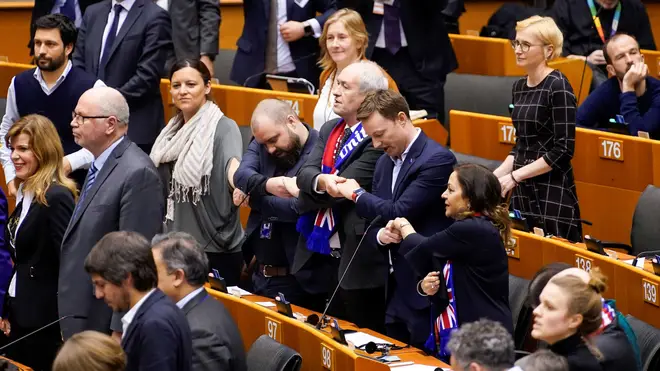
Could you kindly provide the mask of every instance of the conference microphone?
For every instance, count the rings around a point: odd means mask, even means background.
[[[263,76],[263,75],[268,73],[269,72],[264,70],[252,75],[247,78],[246,79],[242,85],[243,87],[247,87],[249,81],[254,78]],[[313,52],[308,54],[292,60],[291,64],[294,64],[305,59],[318,55],[318,52]]]
[[[654,250],[652,251],[647,251],[639,253],[633,260],[632,262],[632,266],[635,267],[636,267],[638,259],[644,257],[654,256],[660,254],[660,250]],[[660,261],[657,262],[660,263]]]
[[[584,81],[584,76],[586,72],[586,68],[588,63],[587,60],[587,56],[585,56],[585,59],[581,76],[580,87],[578,91],[578,95],[577,99],[576,104],[579,105],[582,89]],[[596,13],[596,15],[592,17],[592,22],[591,29],[592,31],[595,27],[595,19],[598,18],[600,13],[604,8],[605,7],[601,6],[600,7]]]
[[[0,346],[0,351],[1,351],[22,340],[51,326],[60,322],[65,319],[69,318],[80,319],[85,319],[89,318],[87,316],[79,315],[68,315],[60,318],[40,328],[9,343],[1,347]]]
[[[339,289],[341,284],[353,261],[367,233],[372,226],[382,219],[382,215],[377,215],[369,224],[361,238],[346,267],[336,286],[332,295],[327,303],[318,323],[316,324],[316,328],[319,330],[326,317],[326,314],[331,304],[331,303]]]
[[[573,220],[581,222],[581,223],[586,225],[593,226],[593,223],[587,220],[579,218],[559,217],[554,217],[556,216],[549,217],[545,215],[536,214],[525,212],[520,211],[520,214],[539,218],[545,218],[554,219],[562,221],[573,221]],[[511,213],[510,212],[510,216],[511,218]]]

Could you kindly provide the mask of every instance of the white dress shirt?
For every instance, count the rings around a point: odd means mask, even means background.
[[[122,325],[122,338],[126,333],[128,328],[133,320],[139,309],[144,303],[147,299],[156,289],[151,289],[148,293],[141,298],[121,319]]]
[[[334,112],[333,106],[334,98],[332,95],[332,87],[334,80],[335,73],[332,73],[325,82],[320,91],[319,97],[313,113],[313,125],[315,130],[320,130],[324,123],[340,117]]]
[[[7,183],[11,182],[15,177],[15,169],[11,157],[11,152],[6,145],[6,135],[15,122],[20,119],[16,98],[14,82],[14,78],[12,78],[7,95],[5,114],[0,125],[0,161],[4,170],[5,178]],[[43,92],[47,95],[51,95],[64,81],[73,67],[72,62],[68,61],[63,73],[52,87],[48,87],[47,83],[43,79],[40,69],[37,67],[34,72],[33,76],[39,83]],[[86,149],[82,149],[66,156],[71,165],[72,170],[76,170],[91,162],[94,156]],[[97,80],[93,87],[106,86],[101,80]]]
[[[79,1],[75,0],[74,6],[75,10],[75,19],[74,21],[76,28],[79,28],[81,24],[82,20],[82,13],[79,5]],[[66,1],[67,0],[56,0],[53,7],[51,11],[51,14],[57,14],[61,13],[61,9],[64,5]]]
[[[288,43],[283,38],[281,33],[278,28],[277,37],[277,73],[287,73],[295,70],[295,66]],[[277,0],[278,7],[277,12],[277,23],[279,27],[288,21],[287,8],[287,0]],[[320,24],[314,17],[306,21],[312,28],[314,32],[313,36],[318,39],[321,35],[322,31]],[[295,1],[292,6],[296,6],[304,7],[308,1],[302,0],[300,1]],[[298,3],[304,4],[301,6]]]
[[[181,309],[189,302],[201,292],[205,289],[204,288],[203,286],[195,290],[190,293],[176,303],[177,307]]]
[[[107,22],[103,33],[101,50],[99,57],[99,64],[104,51],[106,40],[115,17],[115,12],[114,8],[116,4],[120,4],[123,8],[119,16],[117,31],[118,32],[114,35],[118,34],[124,22],[127,17],[128,13],[134,4],[136,0],[126,0],[120,1],[116,0],[112,0],[111,9],[108,15]]]
[[[168,11],[169,5],[169,0],[155,0],[156,4],[165,10]],[[181,0],[176,0],[179,1]]]
[[[21,225],[28,213],[33,200],[34,194],[31,192],[27,192],[23,193],[23,184],[21,184],[17,192],[16,201],[16,205],[22,201],[23,201],[22,209],[16,229],[14,239],[18,232]],[[16,297],[16,285],[17,275],[18,274],[14,273],[9,286],[8,291],[10,297]]]

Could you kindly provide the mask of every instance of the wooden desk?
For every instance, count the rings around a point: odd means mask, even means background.
[[[223,302],[237,323],[242,335],[246,351],[259,336],[265,334],[294,349],[300,353],[303,359],[302,370],[371,371],[390,371],[389,366],[363,356],[369,356],[364,352],[358,351],[361,355],[345,346],[333,341],[328,329],[319,330],[298,320],[281,315],[274,309],[264,307],[254,303],[266,301],[275,303],[272,299],[251,295],[240,298],[213,290],[208,289],[212,296]],[[392,355],[398,355],[402,361],[414,361],[415,363],[449,368],[449,366],[415,348],[407,348],[402,350],[392,351]],[[358,329],[397,345],[401,345],[400,342],[366,329]],[[339,321],[340,328],[358,330],[357,326],[345,321]],[[300,307],[294,306],[293,310],[306,316],[314,312]]]
[[[457,35],[451,34],[450,38],[457,58],[459,67],[454,72],[459,73],[494,76],[525,76],[524,70],[517,66],[514,52],[511,47],[509,40],[465,35]],[[560,70],[568,79],[576,95],[580,98],[578,105],[589,95],[589,89],[593,73],[590,68],[584,68],[584,62],[580,60],[563,58],[559,58],[549,63],[550,67]]]
[[[31,368],[14,361],[8,358],[0,356],[0,360],[4,360],[17,367],[19,371],[32,371],[33,369]]]
[[[517,241],[517,246],[513,251],[509,251],[509,270],[510,274],[530,280],[536,272],[544,265],[554,262],[564,262],[589,271],[592,267],[599,267],[608,278],[609,287],[604,297],[615,299],[617,309],[623,313],[630,314],[650,324],[656,328],[660,328],[660,306],[658,287],[660,283],[660,277],[654,275],[648,261],[644,270],[636,268],[622,261],[634,258],[622,253],[615,254],[618,260],[588,251],[584,244],[572,244],[557,239],[540,237],[533,234],[514,230],[513,236]]]

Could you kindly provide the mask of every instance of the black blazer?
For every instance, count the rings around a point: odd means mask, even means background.
[[[457,68],[458,64],[444,24],[444,19],[442,12],[448,2],[440,0],[398,0],[400,4],[400,18],[408,45],[408,50],[418,72],[436,81],[439,76],[444,76]],[[369,42],[366,55],[370,60],[382,25],[383,16],[373,13],[374,0],[339,0],[339,8],[347,7],[352,8],[359,12],[363,19],[369,35]]]
[[[410,235],[402,241],[400,249],[409,251],[405,256],[421,279],[432,271],[442,271],[447,259],[453,262],[453,279],[457,313],[457,318],[459,325],[476,321],[482,318],[486,318],[499,322],[513,334],[512,314],[509,305],[508,295],[509,291],[508,280],[508,259],[497,229],[486,217],[475,217],[457,221],[446,229],[427,238],[415,233]],[[447,306],[447,301],[440,300],[444,295],[440,291],[430,299],[436,304],[435,316]]]
[[[334,207],[339,221],[336,227],[339,237],[342,255],[339,264],[339,277],[343,275],[360,239],[364,235],[368,222],[357,215],[354,203],[344,198],[334,198],[327,194],[319,194],[314,191],[314,180],[319,175],[324,149],[330,133],[340,119],[335,119],[323,125],[319,134],[319,139],[297,177],[297,184],[300,190],[299,201],[299,210],[301,214],[310,211],[315,211],[321,208]],[[387,278],[388,265],[383,255],[379,253],[374,253],[368,248],[361,247],[345,277],[341,287],[347,290],[373,288],[384,286]],[[337,175],[356,180],[366,191],[371,191],[375,164],[384,151],[373,147],[371,137],[366,137],[348,158]],[[322,272],[311,267],[303,270],[303,266],[314,254],[307,249],[305,237],[299,239],[292,271],[306,291],[320,293],[328,289],[328,277],[332,277],[337,272]]]
[[[604,370],[598,360],[590,350],[582,338],[579,334],[575,334],[550,346],[551,351],[566,358],[569,366],[569,371],[602,371]],[[628,369],[634,369],[637,365],[634,363],[628,365]]]
[[[204,289],[184,305],[182,309],[188,321],[192,337],[192,371],[247,371],[246,358],[243,342],[238,326],[222,303],[209,295]]]
[[[30,55],[33,55],[33,40],[35,32],[36,31],[34,25],[37,19],[43,16],[50,14],[55,4],[55,0],[35,0],[30,23],[31,27],[30,41],[27,48],[30,48]],[[79,8],[80,6],[81,15],[84,15],[87,7],[103,0],[78,0]]]
[[[11,314],[18,326],[32,328],[39,327],[58,319],[57,299],[60,250],[62,240],[74,208],[74,196],[64,185],[52,184],[46,192],[47,207],[33,200],[28,212],[18,231],[15,242],[16,250],[12,252],[17,278],[16,296],[13,300],[13,307],[17,309]],[[6,241],[10,240],[9,232],[5,229]],[[16,214],[16,209],[12,215]]]
[[[108,86],[119,90],[126,99],[130,108],[130,122],[128,132],[130,139],[137,144],[152,144],[164,125],[164,110],[160,90],[160,80],[168,57],[172,52],[172,29],[168,13],[150,0],[136,0],[120,29],[115,40],[105,69],[99,67],[103,34],[111,7],[111,1],[107,0],[90,6],[83,17],[73,57],[73,63],[98,77]]]
[[[121,344],[126,354],[127,360],[126,371],[192,371],[192,340],[189,326],[183,313],[161,290],[156,290],[143,302],[123,336]]]

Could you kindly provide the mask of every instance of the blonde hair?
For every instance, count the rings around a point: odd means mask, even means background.
[[[560,56],[563,48],[563,34],[551,17],[543,17],[536,15],[516,23],[516,31],[518,32],[531,27],[531,28],[544,45],[549,46],[553,46],[553,53],[548,60],[554,59]]]
[[[336,64],[332,59],[328,51],[327,46],[328,30],[331,25],[337,22],[342,22],[342,23],[357,46],[358,56],[358,60],[364,59],[368,42],[368,34],[362,18],[358,12],[345,8],[337,11],[327,19],[324,24],[322,33],[319,39],[319,44],[321,52],[318,64],[323,70],[323,74],[331,75],[337,68]]]
[[[575,275],[568,275],[554,277],[549,281],[561,289],[568,297],[568,313],[571,315],[580,314],[583,318],[582,322],[578,328],[578,332],[583,336],[587,336],[599,329],[602,323],[602,298],[601,294],[607,289],[607,278],[598,267],[591,269],[589,283],[587,283],[581,278]]]
[[[126,366],[126,356],[119,343],[114,339],[107,335],[94,331],[85,331],[74,335],[66,341],[58,353],[56,358],[53,364],[52,371],[123,371]]]
[[[47,118],[41,115],[36,114],[32,114],[23,117],[12,125],[6,136],[6,143],[7,147],[11,147],[11,141],[17,138],[19,135],[24,134],[29,137],[29,147],[37,160],[38,166],[35,173],[28,178],[23,180],[23,191],[30,191],[34,193],[34,199],[40,204],[48,206],[46,199],[46,193],[48,189],[53,182],[63,186],[70,190],[75,198],[77,194],[77,189],[74,181],[68,178],[64,173],[62,162],[64,154],[60,138],[52,122]]]

